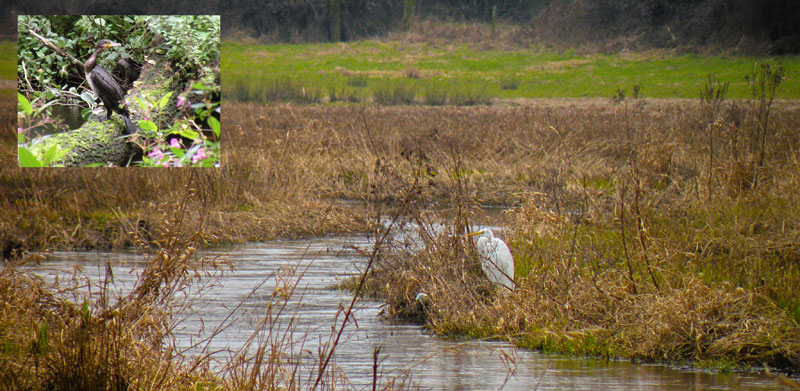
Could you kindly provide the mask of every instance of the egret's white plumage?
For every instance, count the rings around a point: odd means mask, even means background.
[[[511,253],[507,245],[500,239],[494,237],[492,231],[488,229],[485,229],[472,233],[466,236],[473,236],[480,235],[477,242],[477,249],[481,259],[481,265],[484,272],[489,280],[494,283],[502,285],[510,290],[514,290],[514,261]]]

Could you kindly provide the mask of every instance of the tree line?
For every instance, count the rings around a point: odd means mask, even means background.
[[[504,22],[522,25],[530,38],[572,43],[595,40],[633,40],[636,44],[654,47],[665,47],[695,45],[727,48],[745,45],[757,47],[770,54],[800,54],[800,2],[793,0],[268,0],[195,0],[191,2],[179,2],[164,0],[142,0],[135,2],[86,2],[79,0],[67,0],[55,3],[48,0],[10,0],[1,29],[4,37],[13,38],[16,14],[222,14],[222,33],[228,36],[248,36],[272,42],[308,42],[350,40],[373,37],[408,26],[409,18],[428,18],[436,20],[463,22]]]

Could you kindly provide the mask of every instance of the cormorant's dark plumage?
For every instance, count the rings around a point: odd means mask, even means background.
[[[124,99],[124,95],[121,88],[112,75],[106,71],[103,67],[97,64],[97,59],[99,55],[103,50],[120,45],[104,38],[103,40],[99,41],[94,52],[85,64],[85,71],[86,79],[90,87],[96,96],[101,99],[107,110],[107,119],[111,119],[112,111],[121,114],[126,124],[126,133],[129,134],[135,132],[135,128],[130,119],[130,115]]]
[[[124,91],[130,88],[140,75],[141,65],[130,57],[125,57],[118,60],[114,70],[114,74],[120,76],[120,85]]]

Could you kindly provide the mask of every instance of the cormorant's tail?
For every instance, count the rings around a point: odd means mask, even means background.
[[[136,129],[133,124],[128,115],[124,114],[122,114],[122,116],[126,125],[126,130],[127,128],[126,134],[131,134],[136,133]]]

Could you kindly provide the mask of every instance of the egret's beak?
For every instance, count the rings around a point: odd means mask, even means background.
[[[482,230],[480,231],[474,232],[466,235],[466,237],[470,237],[482,234],[484,231]]]

